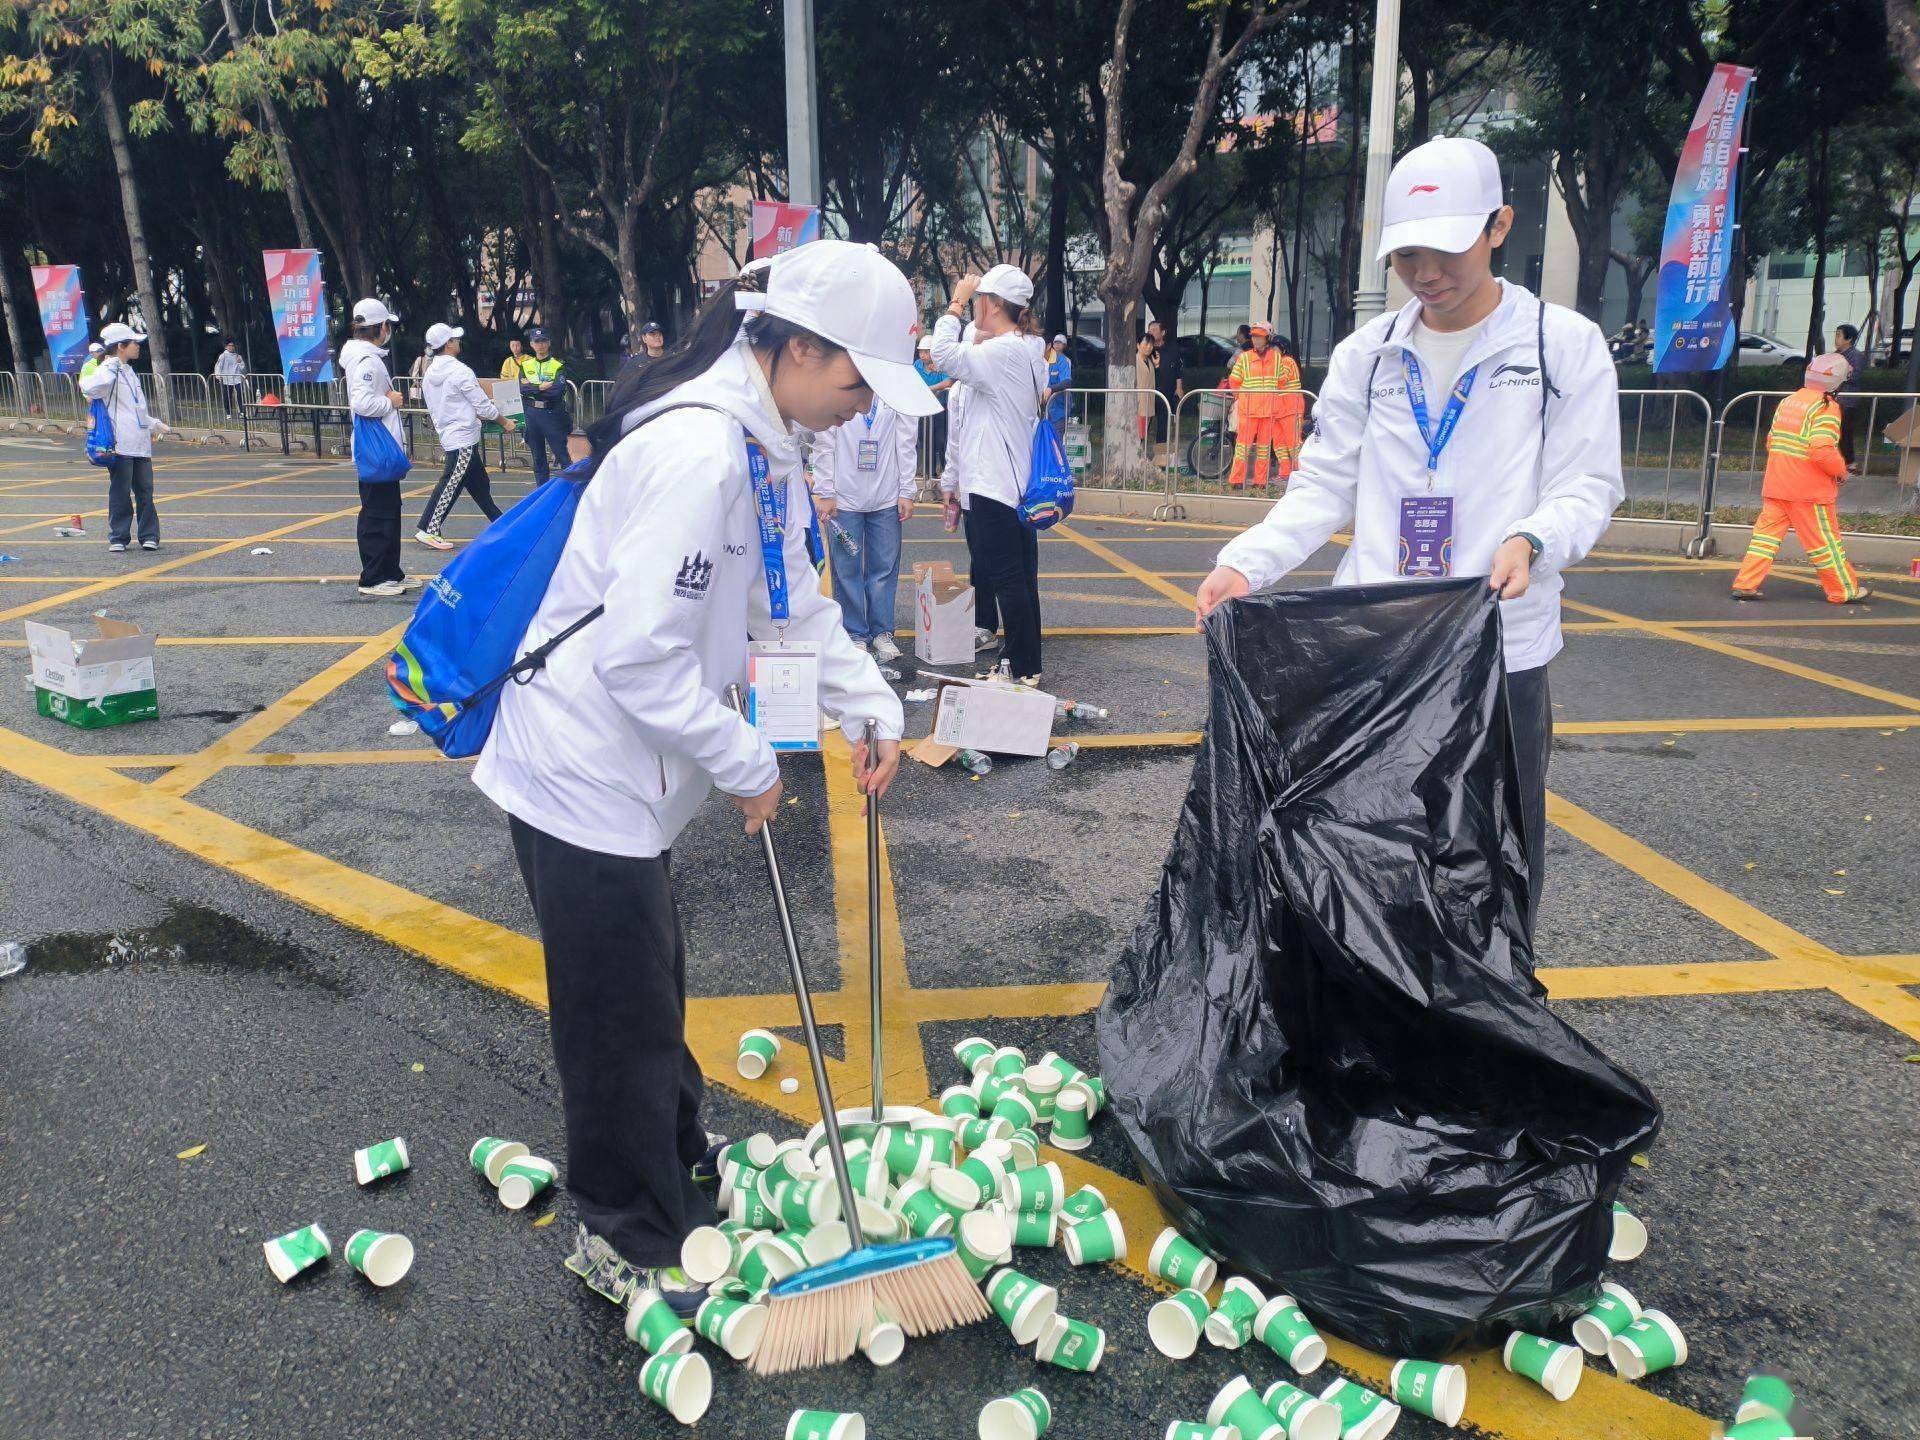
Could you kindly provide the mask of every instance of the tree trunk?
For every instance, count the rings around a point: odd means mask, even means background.
[[[1065,179],[1056,172],[1049,178],[1049,200],[1046,291],[1046,327],[1049,335],[1064,333],[1067,319],[1067,247],[1070,195]]]
[[[1288,272],[1289,325],[1291,336],[1297,340],[1301,334],[1300,292],[1304,260],[1303,251],[1305,227],[1308,141],[1313,127],[1311,50],[1303,46],[1302,53],[1301,121],[1296,152],[1296,199],[1291,240],[1292,246]],[[1300,360],[1305,364],[1307,357],[1303,349]]]
[[[0,311],[4,311],[4,320],[10,348],[12,367],[16,372],[31,369],[31,359],[16,303],[9,262],[11,246],[0,250]]]
[[[629,206],[617,221],[618,282],[620,287],[630,349],[639,344],[639,330],[649,314],[639,276],[637,234],[639,218]]]
[[[271,141],[300,246],[309,249],[317,248],[314,233],[299,179],[294,169],[284,128],[271,95],[263,92],[261,99],[261,110]],[[244,38],[233,0],[222,0],[222,8],[232,47],[238,49]]]
[[[168,380],[172,369],[166,339],[164,322],[135,181],[130,148],[114,86],[110,61],[99,50],[88,48],[88,60],[101,108],[118,178],[123,217],[136,286],[148,330],[152,372],[156,380],[149,398],[155,413],[164,419],[169,417]]]
[[[1830,180],[1827,167],[1829,132],[1823,125],[1816,134],[1809,158],[1808,195],[1816,257],[1811,289],[1811,303],[1806,347],[1809,358],[1824,352],[1824,293],[1826,277],[1828,236],[1831,215]]]
[[[540,322],[558,336],[570,355],[579,353],[578,339],[572,332],[562,292],[561,270],[555,217],[559,205],[547,176],[522,153],[519,157],[522,174],[524,203],[528,219],[526,242]]]

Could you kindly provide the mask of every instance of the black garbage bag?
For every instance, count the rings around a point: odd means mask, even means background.
[[[1292,1294],[1315,1322],[1386,1355],[1437,1358],[1457,1346],[1559,1321],[1595,1296],[1611,1233],[1611,1204],[1633,1154],[1652,1142],[1661,1116],[1653,1096],[1549,1010],[1535,981],[1525,918],[1525,853],[1505,701],[1498,605],[1482,579],[1279,592],[1234,602],[1208,621],[1211,720],[1157,893],[1118,966],[1097,1020],[1100,1061],[1118,1119],[1158,1200],[1176,1225],[1226,1262]]]

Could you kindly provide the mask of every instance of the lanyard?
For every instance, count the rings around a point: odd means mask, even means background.
[[[870,404],[869,408],[864,417],[866,429],[870,433],[876,417],[878,401],[876,397]]]
[[[776,488],[771,479],[769,461],[761,444],[749,438],[746,445],[748,465],[754,492],[771,618],[777,625],[784,626],[789,617],[789,599],[784,554],[785,528],[788,511],[788,491],[784,484]]]
[[[1410,349],[1403,349],[1402,353],[1409,403],[1415,420],[1429,451],[1427,462],[1430,486],[1440,457],[1456,428],[1477,373],[1477,366],[1468,370],[1456,381],[1436,429],[1430,421],[1421,369],[1417,358]]]

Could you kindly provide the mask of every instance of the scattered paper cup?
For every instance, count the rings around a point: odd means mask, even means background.
[[[1095,1076],[1083,1074],[1062,1087],[1061,1095],[1056,1102],[1056,1109],[1069,1093],[1080,1093],[1087,1100],[1086,1109],[1090,1121],[1105,1105],[1105,1083]]]
[[[501,1171],[506,1164],[530,1154],[529,1148],[520,1142],[496,1137],[482,1137],[470,1148],[469,1159],[471,1167],[486,1178],[490,1184],[498,1185]]]
[[[1612,1282],[1603,1282],[1601,1299],[1573,1321],[1571,1328],[1575,1339],[1584,1351],[1591,1355],[1602,1357],[1607,1356],[1612,1339],[1641,1317],[1642,1308],[1627,1289]]]
[[[315,1222],[264,1243],[263,1248],[270,1270],[281,1283],[285,1284],[331,1254],[331,1244],[322,1227]]]
[[[795,1411],[789,1419],[783,1440],[865,1440],[865,1421],[859,1413]]]
[[[1006,1396],[989,1401],[980,1412],[977,1429],[979,1440],[1040,1440],[1050,1427],[1052,1416],[1050,1403],[1037,1388],[1027,1387]]]
[[[353,1152],[356,1183],[366,1186],[381,1178],[404,1171],[410,1167],[410,1156],[404,1139],[397,1137]]]
[[[1342,1378],[1334,1381],[1317,1398],[1338,1409],[1341,1419],[1340,1440],[1380,1440],[1391,1431],[1401,1414],[1400,1407],[1377,1393]]]
[[[1242,1440],[1287,1440],[1284,1428],[1268,1409],[1248,1379],[1242,1375],[1236,1375],[1216,1395],[1207,1412],[1207,1425],[1214,1427],[1224,1426],[1238,1432]]]
[[[639,1387],[642,1393],[666,1410],[682,1425],[693,1425],[705,1414],[712,1397],[711,1371],[704,1356],[691,1350],[652,1355],[642,1366],[639,1373]]]
[[[764,1075],[781,1048],[781,1038],[765,1029],[749,1029],[740,1036],[736,1063],[738,1074],[747,1079],[759,1079]]]
[[[1463,1413],[1467,1394],[1467,1374],[1460,1365],[1403,1359],[1396,1361],[1390,1375],[1389,1393],[1393,1401],[1404,1408],[1437,1420],[1449,1427],[1457,1426]]]
[[[1030,1169],[1040,1164],[1041,1142],[1036,1130],[1029,1128],[1016,1128],[1006,1140],[1013,1168]]]
[[[1003,1214],[990,1210],[976,1210],[963,1215],[954,1226],[954,1235],[960,1259],[976,1283],[1002,1263],[1012,1244],[1010,1229]]]
[[[1187,1287],[1158,1302],[1149,1309],[1147,1325],[1150,1341],[1161,1354],[1177,1360],[1189,1359],[1196,1351],[1211,1308],[1205,1293]]]
[[[942,1236],[952,1231],[956,1223],[956,1215],[929,1186],[920,1182],[912,1182],[899,1190],[893,1201],[893,1210],[903,1219],[911,1235],[923,1238]]]
[[[884,1367],[895,1363],[903,1354],[906,1342],[905,1332],[900,1325],[882,1312],[876,1311],[874,1319],[860,1338],[859,1345],[862,1354],[875,1366]]]
[[[557,1172],[552,1163],[542,1158],[529,1155],[508,1162],[501,1170],[497,1189],[502,1205],[511,1210],[524,1209],[533,1198],[554,1184]]]
[[[1240,1432],[1234,1427],[1197,1422],[1177,1420],[1170,1422],[1162,1440],[1241,1440]]]
[[[981,1112],[978,1098],[969,1085],[954,1085],[943,1090],[939,1098],[939,1107],[943,1115],[956,1120],[961,1120],[978,1117]]]
[[[1006,1137],[1012,1133],[1012,1128],[1007,1121],[984,1115],[961,1119],[957,1139],[959,1147],[970,1152],[976,1152],[984,1145],[993,1139]]]
[[[1061,1242],[1070,1263],[1077,1266],[1125,1259],[1127,1252],[1126,1238],[1121,1220],[1115,1212],[1109,1210],[1068,1227]]]
[[[1057,1311],[1059,1294],[1052,1287],[1010,1268],[1002,1268],[991,1275],[986,1284],[985,1295],[989,1305],[1008,1328],[1016,1343],[1025,1345],[1037,1342]]]
[[[1038,1111],[1032,1100],[1019,1090],[1010,1088],[994,1102],[991,1112],[995,1117],[1007,1120],[1016,1130],[1029,1129],[1038,1122]]]
[[[1050,1051],[1041,1057],[1039,1065],[1050,1068],[1060,1075],[1063,1085],[1083,1077],[1086,1073],[1079,1067],[1056,1052]]]
[[[772,1136],[764,1132],[758,1132],[729,1145],[721,1152],[723,1160],[730,1160],[758,1171],[764,1171],[772,1164],[778,1153],[778,1147]]]
[[[1006,1175],[999,1193],[1009,1208],[1017,1213],[1052,1213],[1060,1210],[1065,1198],[1063,1176],[1057,1163],[1049,1162],[1029,1168],[1012,1170]]]
[[[1024,1053],[1016,1047],[1006,1046],[994,1050],[989,1063],[989,1068],[992,1074],[1003,1080],[1011,1082],[1024,1074],[1026,1063]]]
[[[1076,1221],[1089,1219],[1109,1208],[1102,1192],[1092,1185],[1083,1185],[1067,1198],[1060,1211],[1066,1219]]]
[[[1088,1093],[1082,1088],[1069,1086],[1064,1088],[1057,1100],[1050,1141],[1055,1147],[1069,1151],[1085,1150],[1090,1144],[1090,1114],[1091,1104]]]
[[[1755,1417],[1744,1422],[1737,1422],[1724,1432],[1722,1440],[1806,1440],[1796,1434],[1796,1427],[1789,1421],[1771,1415]]]
[[[1024,1248],[1053,1248],[1058,1242],[1058,1217],[1052,1213],[1021,1212],[1013,1216],[1011,1223],[1011,1245]]]
[[[383,1288],[392,1285],[407,1274],[414,1260],[414,1245],[405,1235],[360,1229],[350,1235],[345,1248],[345,1255],[350,1266],[363,1275],[375,1286]]]
[[[1504,1366],[1510,1371],[1535,1381],[1557,1401],[1567,1401],[1578,1387],[1584,1368],[1584,1359],[1580,1348],[1535,1335],[1516,1331],[1509,1336],[1502,1353]]]
[[[1220,1348],[1237,1349],[1244,1347],[1253,1336],[1256,1321],[1267,1300],[1257,1287],[1243,1276],[1233,1276],[1225,1282],[1219,1304],[1209,1318],[1204,1332],[1211,1343]]]
[[[677,1353],[692,1348],[693,1332],[657,1290],[646,1289],[637,1292],[627,1306],[624,1328],[627,1339],[643,1346],[651,1355]]]
[[[1794,1393],[1786,1381],[1778,1376],[1756,1373],[1748,1377],[1734,1418],[1737,1424],[1769,1416],[1783,1420],[1791,1419],[1795,1400]]]
[[[970,1074],[991,1058],[996,1050],[992,1041],[976,1036],[961,1040],[951,1049],[954,1056]]]
[[[1036,1359],[1064,1369],[1085,1373],[1096,1371],[1104,1354],[1106,1335],[1101,1328],[1089,1322],[1074,1320],[1056,1313],[1036,1345]]]
[[[1022,1082],[1041,1122],[1050,1123],[1056,1105],[1058,1093],[1067,1079],[1046,1063],[1027,1066]]]
[[[1153,1275],[1179,1286],[1207,1290],[1211,1288],[1217,1273],[1217,1262],[1170,1225],[1160,1233],[1149,1252],[1148,1269]]]
[[[1626,1262],[1638,1258],[1646,1249],[1649,1237],[1646,1225],[1624,1205],[1616,1202],[1613,1206],[1613,1230],[1608,1254],[1611,1261]]]
[[[696,1313],[694,1328],[702,1338],[719,1347],[735,1361],[750,1359],[759,1343],[767,1323],[767,1310],[759,1304],[733,1297],[714,1294],[709,1296]]]
[[[1327,1359],[1327,1346],[1293,1298],[1283,1294],[1266,1301],[1255,1316],[1253,1332],[1265,1346],[1286,1362],[1300,1375],[1312,1374]]]
[[[807,1268],[817,1267],[850,1253],[853,1247],[850,1231],[842,1220],[830,1220],[813,1227],[799,1237]]]
[[[1638,1380],[1647,1375],[1684,1365],[1688,1357],[1687,1341],[1678,1326],[1663,1312],[1649,1309],[1611,1341],[1608,1353],[1615,1370],[1623,1379]]]
[[[1284,1429],[1289,1440],[1340,1440],[1344,1420],[1337,1407],[1286,1381],[1274,1381],[1262,1395],[1262,1402]]]
[[[806,1266],[805,1252],[800,1245],[783,1234],[765,1237],[747,1253],[740,1266],[739,1277],[756,1297],[762,1294],[772,1285],[797,1273]]]

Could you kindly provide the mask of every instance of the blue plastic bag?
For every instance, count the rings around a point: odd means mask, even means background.
[[[1072,514],[1075,496],[1074,480],[1059,433],[1050,419],[1040,419],[1034,425],[1030,456],[1029,474],[1018,511],[1021,519],[1033,530],[1044,531]]]
[[[103,399],[93,399],[89,407],[89,422],[85,440],[87,458],[92,465],[108,467],[115,455],[116,438],[109,411]]]
[[[353,456],[360,483],[397,483],[407,475],[411,468],[411,462],[391,433],[380,420],[356,414],[353,421]]]

